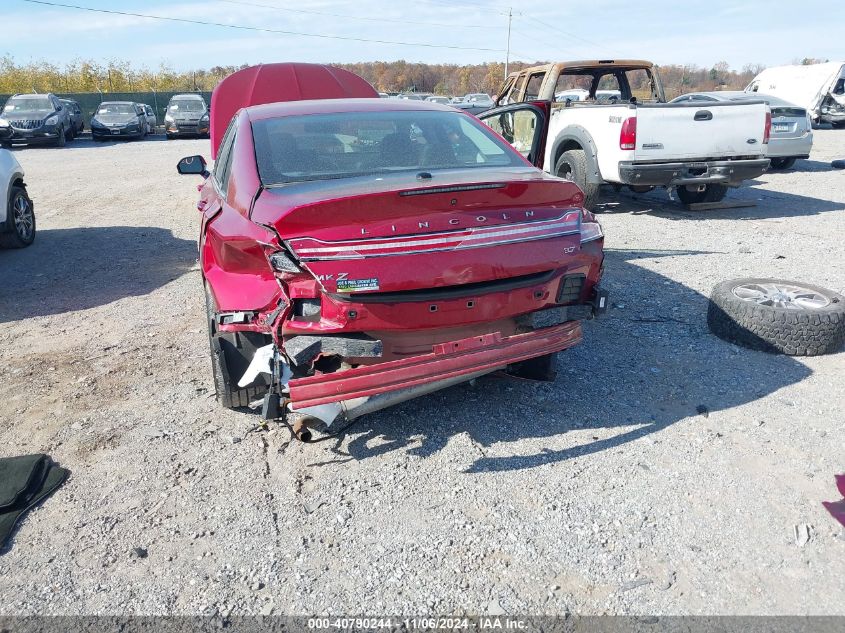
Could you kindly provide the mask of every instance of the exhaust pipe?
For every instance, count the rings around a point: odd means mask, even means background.
[[[291,408],[292,413],[299,414],[294,425],[295,434],[298,424],[302,429],[308,424],[308,420],[316,418],[329,426],[340,417],[350,421],[354,420],[362,416],[457,384],[470,381],[487,374],[504,369],[504,365],[501,366],[421,385],[393,391],[368,397],[358,398],[300,409]]]

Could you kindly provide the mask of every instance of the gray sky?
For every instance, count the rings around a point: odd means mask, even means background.
[[[745,2],[713,0],[704,3],[615,0],[520,4],[496,0],[392,0],[299,0],[144,0],[55,0],[59,4],[217,23],[276,32],[203,25],[34,4],[19,0],[1,0],[4,27],[0,53],[12,54],[18,62],[43,59],[58,62],[75,58],[128,59],[151,68],[164,61],[179,69],[277,61],[343,62],[404,59],[409,61],[471,63],[506,59],[508,8],[513,5],[511,58],[527,61],[625,57],[644,58],[660,63],[691,63],[708,68],[722,59],[738,70],[746,63],[783,64],[805,57],[845,59],[845,7],[833,2],[812,11],[792,1]],[[311,37],[277,31],[324,36]]]

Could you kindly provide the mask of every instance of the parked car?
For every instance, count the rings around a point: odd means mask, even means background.
[[[770,166],[766,153],[770,127],[770,112],[762,100],[739,103],[709,103],[706,108],[685,104],[666,104],[663,89],[655,65],[643,60],[598,60],[548,64],[511,73],[495,98],[498,106],[478,116],[526,156],[553,174],[574,181],[584,191],[588,210],[596,206],[600,184],[626,185],[640,193],[661,186],[674,188],[684,204],[717,202],[724,197],[728,189],[760,175]],[[556,103],[556,94],[573,89],[589,90],[586,100]],[[599,101],[598,91],[619,90],[618,103]]]
[[[67,110],[69,118],[71,122],[71,138],[74,138],[84,130],[84,116],[81,110],[79,103],[73,100],[64,99],[60,99],[60,101]]]
[[[153,108],[146,104],[140,104],[143,108],[145,112],[145,116],[147,125],[147,134],[151,134],[155,133],[157,125],[157,116]]]
[[[462,100],[454,105],[472,114],[480,114],[493,106],[494,104],[490,96],[482,93],[474,93],[465,95]]]
[[[90,127],[94,141],[103,141],[107,139],[134,138],[143,138],[147,133],[147,122],[145,110],[141,104],[127,101],[101,102],[90,123]]]
[[[818,64],[802,65],[791,65],[768,68],[759,73],[745,88],[745,92],[771,95],[805,108],[815,123],[831,123],[833,127],[845,127],[845,62],[837,61]]]
[[[5,149],[0,149],[0,202],[0,248],[21,248],[31,245],[35,238],[36,226],[34,211],[34,206],[28,195],[24,180],[24,171],[12,153]]]
[[[7,148],[13,144],[50,144],[63,147],[72,137],[72,124],[67,110],[61,102],[54,94],[47,94],[17,94],[8,99],[0,115],[0,145]]]
[[[810,115],[805,109],[772,96],[756,93],[748,93],[740,91],[691,93],[674,98],[670,103],[692,103],[701,105],[714,102],[737,102],[762,100],[770,107],[772,120],[767,156],[771,159],[771,169],[790,169],[797,159],[809,158],[813,142],[812,121]]]
[[[383,99],[362,79],[341,69],[309,65],[297,74],[308,79],[295,85],[283,79],[291,75],[290,64],[273,64],[243,69],[220,82],[212,96],[212,174],[201,156],[186,157],[177,165],[180,174],[202,174],[200,260],[206,295],[212,359],[218,398],[225,407],[236,407],[264,397],[264,417],[280,417],[285,402],[291,412],[330,423],[339,416],[348,419],[506,367],[521,375],[550,378],[552,354],[581,342],[581,321],[604,309],[607,297],[599,288],[603,258],[603,233],[596,219],[581,207],[583,196],[575,185],[539,171],[474,117],[447,106],[419,101]]]
[[[164,120],[166,136],[170,139],[182,136],[205,136],[209,134],[210,121],[208,107],[204,99],[200,94],[175,94],[170,100],[166,109]]]
[[[437,95],[433,95],[426,98],[425,100],[428,102],[436,103],[444,105],[450,105],[451,101],[450,97]]]

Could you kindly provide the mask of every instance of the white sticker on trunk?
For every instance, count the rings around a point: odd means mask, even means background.
[[[368,279],[337,279],[337,292],[343,292],[375,291],[379,289],[379,282],[378,278],[372,278]]]

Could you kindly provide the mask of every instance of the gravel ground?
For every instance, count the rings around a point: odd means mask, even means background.
[[[15,149],[35,201],[40,233],[33,248],[0,252],[0,456],[46,451],[73,472],[69,482],[24,521],[0,561],[0,614],[502,613],[563,614],[845,614],[845,532],[824,510],[820,501],[837,499],[833,475],[845,471],[845,353],[802,359],[751,352],[710,336],[705,320],[708,289],[723,279],[752,275],[786,277],[845,291],[845,172],[831,171],[829,161],[845,153],[845,131],[818,130],[812,159],[785,173],[773,173],[728,196],[757,202],[755,207],[695,213],[679,210],[662,192],[633,197],[606,195],[607,275],[613,306],[607,318],[585,324],[585,343],[559,357],[557,382],[540,384],[490,377],[367,417],[338,437],[308,445],[291,441],[287,428],[257,429],[255,416],[223,410],[214,401],[196,253],[196,180],[175,174],[178,157],[207,151],[207,141],[149,141],[98,145],[80,139],[64,149]]]

